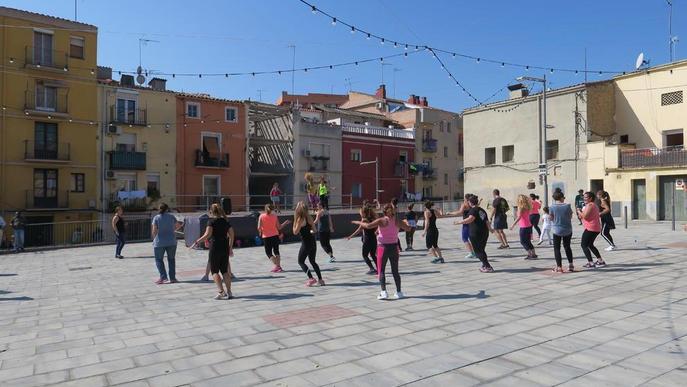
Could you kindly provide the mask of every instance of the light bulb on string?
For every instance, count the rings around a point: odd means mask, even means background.
[[[405,50],[408,50],[408,44],[405,44]]]
[[[371,34],[369,33],[367,33],[367,40],[370,40],[371,38]]]
[[[525,70],[528,71],[529,71],[529,66],[525,66]]]
[[[503,61],[501,64],[502,69],[504,66],[505,68],[505,64]]]
[[[455,60],[456,57],[456,53],[453,53],[452,56]]]
[[[332,26],[335,26],[337,21],[337,20],[336,18],[332,18],[332,23],[331,21]]]
[[[406,51],[404,54],[404,58],[408,56],[408,54]]]
[[[479,58],[477,58],[476,61],[478,63],[480,63],[481,59]]]
[[[382,45],[384,45],[385,39],[383,38],[381,38],[380,43]]]
[[[552,67],[550,70],[550,73],[554,73],[554,69]]]
[[[355,27],[353,26],[351,26],[351,34],[354,34],[355,32]]]
[[[383,63],[384,58],[382,57],[379,58],[381,63],[382,61]]]
[[[394,46],[396,49],[397,45],[397,42],[394,42]]]
[[[225,73],[225,78],[228,78],[228,74]]]
[[[318,13],[317,12],[317,8],[315,6],[311,6],[311,12],[314,14]]]

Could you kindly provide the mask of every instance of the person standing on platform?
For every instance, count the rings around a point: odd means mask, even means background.
[[[280,213],[280,204],[282,192],[279,188],[279,183],[275,182],[272,187],[270,191],[270,199],[274,208],[276,213]]]
[[[327,182],[324,176],[321,176],[319,186],[318,184],[319,201],[322,205],[322,208],[329,210],[329,188],[327,184]]]
[[[115,235],[116,241],[115,258],[123,259],[122,250],[125,244],[126,240],[126,228],[125,221],[123,215],[123,209],[121,206],[117,206],[115,209],[111,224]]]
[[[314,180],[314,177],[312,173],[309,172],[305,174],[306,188],[308,202],[309,208],[314,210],[319,202],[318,197],[318,187]]]

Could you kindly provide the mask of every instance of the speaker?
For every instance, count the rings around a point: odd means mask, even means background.
[[[222,197],[220,200],[220,204],[222,208],[226,215],[231,215],[232,211],[231,198],[227,197]]]

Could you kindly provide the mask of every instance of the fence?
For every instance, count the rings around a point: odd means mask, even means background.
[[[221,198],[229,198],[232,202],[232,209],[234,212],[255,211],[259,211],[263,209],[265,205],[271,203],[271,197],[268,195],[219,195],[176,195],[176,209],[181,212],[205,212],[213,203],[220,203]],[[330,195],[330,209],[350,209],[355,207],[351,194],[344,194],[340,195]],[[293,209],[298,201],[304,201],[307,203],[307,194],[293,195],[286,195],[284,194],[279,196],[280,200],[279,206],[283,209]],[[341,204],[332,204],[331,196],[341,196]]]
[[[681,147],[673,147],[671,148],[661,148],[631,149],[620,151],[620,168],[626,168],[660,167],[681,166],[687,166],[687,151]]]

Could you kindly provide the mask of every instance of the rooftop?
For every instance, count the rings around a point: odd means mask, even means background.
[[[10,17],[20,19],[22,19],[69,29],[73,31],[92,32],[97,32],[97,28],[96,26],[67,19],[44,14],[37,13],[8,7],[0,6],[0,16]]]

